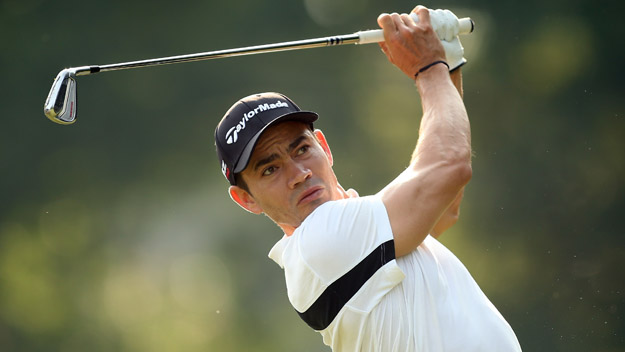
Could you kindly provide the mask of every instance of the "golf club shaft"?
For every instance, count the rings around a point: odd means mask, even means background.
[[[86,75],[101,72],[153,66],[231,57],[264,53],[303,49],[352,44],[364,44],[375,43],[384,41],[382,30],[367,30],[350,34],[277,43],[222,50],[166,57],[142,60],[95,66],[85,66],[76,68],[73,70],[77,76]],[[459,20],[459,34],[467,34],[473,31],[474,26],[473,21],[469,18],[463,18]]]
[[[356,44],[359,40],[359,35],[355,33],[353,34],[302,40],[261,45],[230,49],[206,52],[150,59],[111,64],[96,66],[88,66],[77,68],[76,73],[77,76],[101,72],[153,66],[196,61],[247,55],[291,50],[302,49],[307,49],[328,46],[332,46],[348,44]]]

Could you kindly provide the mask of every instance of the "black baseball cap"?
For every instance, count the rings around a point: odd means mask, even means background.
[[[222,172],[231,185],[236,185],[235,174],[242,172],[247,166],[255,146],[262,133],[270,126],[276,123],[286,121],[301,121],[309,124],[312,130],[312,123],[318,119],[318,114],[310,111],[302,111],[291,99],[280,93],[266,92],[248,96],[236,102],[226,113],[215,129],[215,142],[217,154],[221,165]]]

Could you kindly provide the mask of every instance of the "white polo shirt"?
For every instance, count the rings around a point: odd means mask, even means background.
[[[512,329],[480,289],[462,263],[446,248],[430,235],[416,250],[405,256],[395,260],[393,237],[387,212],[380,198],[375,196],[368,196],[324,203],[310,214],[292,236],[285,236],[270,250],[269,257],[284,269],[289,300],[304,321],[323,336],[323,341],[335,351],[378,351],[382,352],[435,351],[498,351],[521,351],[520,346]]]

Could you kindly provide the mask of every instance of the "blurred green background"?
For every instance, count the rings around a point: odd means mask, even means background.
[[[379,12],[406,12],[417,4],[409,1],[337,0],[205,1],[91,1],[1,0],[0,4],[1,86],[2,125],[0,129],[0,351],[327,351],[319,335],[303,324],[288,303],[281,269],[265,256],[282,233],[265,217],[248,215],[231,202],[214,152],[213,129],[225,110],[238,98],[259,91],[280,91],[322,116],[317,126],[325,131],[335,155],[335,170],[342,184],[365,194],[376,193],[408,164],[422,108],[413,83],[389,63],[376,45],[314,49],[116,72],[78,78],[78,122],[68,127],[46,120],[41,109],[54,77],[64,67],[109,63],[340,34],[376,27]],[[469,62],[464,69],[465,99],[473,127],[474,175],[466,193],[460,222],[440,239],[457,254],[515,330],[525,351],[623,351],[625,347],[624,297],[625,118],[623,1],[427,1],[428,7],[452,9],[459,17],[470,16],[477,22],[477,32],[462,39]]]

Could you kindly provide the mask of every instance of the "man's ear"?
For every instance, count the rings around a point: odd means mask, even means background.
[[[232,200],[244,209],[250,212],[258,215],[262,213],[262,209],[255,200],[249,192],[240,187],[236,186],[230,186],[228,191],[230,196]]]
[[[326,139],[326,138],[322,131],[318,129],[317,128],[314,132],[314,133],[321,146],[326,154],[329,160],[331,166],[333,166],[333,159],[331,151]]]

